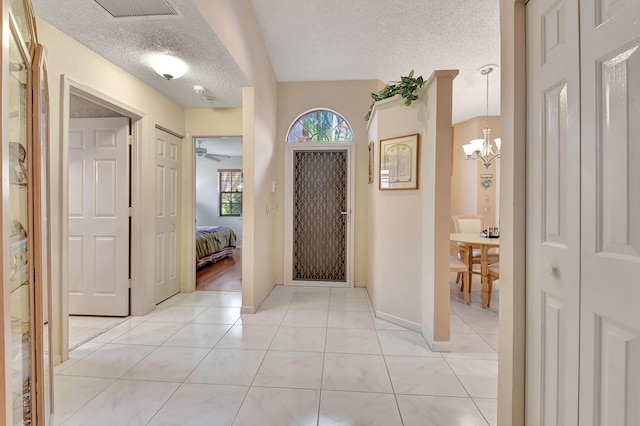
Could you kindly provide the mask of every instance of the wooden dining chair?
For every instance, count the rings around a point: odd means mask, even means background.
[[[451,216],[454,226],[455,233],[470,233],[478,235],[484,230],[483,217],[475,215],[453,215]],[[479,269],[474,269],[472,265],[481,263],[481,250],[478,248],[474,248],[463,243],[458,243],[458,247],[465,247],[470,251],[467,253],[459,253],[458,257],[467,263],[470,273],[480,274]],[[489,263],[494,263],[499,262],[499,254],[493,250],[488,253],[488,259]],[[469,291],[471,291],[472,278],[470,274],[469,287]],[[456,283],[460,281],[460,276],[457,276]],[[463,285],[461,285],[461,290],[463,289]],[[464,259],[470,259],[467,261]]]
[[[464,292],[465,302],[468,306],[470,303],[470,272],[468,267],[466,263],[465,263],[456,256],[450,256],[450,272],[456,272],[462,275],[462,291]]]
[[[495,263],[488,266],[488,302],[487,307],[491,306],[490,305],[493,286],[493,281],[500,279],[500,267],[499,263]]]

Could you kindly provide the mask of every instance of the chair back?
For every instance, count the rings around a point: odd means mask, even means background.
[[[482,216],[458,215],[453,215],[452,219],[454,223],[454,228],[457,233],[467,233],[480,234],[483,229],[483,220]]]

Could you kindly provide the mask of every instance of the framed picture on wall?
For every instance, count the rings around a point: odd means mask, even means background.
[[[368,145],[368,160],[369,158],[368,166],[368,184],[372,184],[374,180],[374,147],[375,145],[373,141],[370,141]]]
[[[412,134],[404,136],[380,140],[380,155],[379,190],[412,189],[418,189],[419,142],[419,134]]]

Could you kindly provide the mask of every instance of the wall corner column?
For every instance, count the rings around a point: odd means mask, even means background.
[[[458,74],[458,70],[441,70],[434,73],[427,82],[426,120],[422,144],[423,151],[420,157],[422,195],[422,256],[422,333],[433,351],[449,351],[451,347],[450,332],[449,247],[449,223],[451,176],[452,110],[453,80]]]

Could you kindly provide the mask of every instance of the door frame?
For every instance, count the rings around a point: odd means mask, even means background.
[[[525,272],[526,208],[526,137],[527,115],[526,90],[526,25],[525,0],[500,0],[501,82],[501,137],[504,142],[501,152],[501,196],[500,200],[501,262],[499,333],[498,398],[498,424],[511,425],[525,425],[525,302],[526,276]]]
[[[69,195],[68,191],[69,163],[70,98],[71,93],[130,118],[131,124],[132,147],[130,165],[132,171],[130,181],[132,210],[131,215],[130,248],[131,279],[130,300],[130,314],[143,314],[148,303],[146,299],[147,293],[145,286],[145,271],[143,259],[143,218],[142,214],[143,198],[142,166],[143,160],[143,144],[138,142],[143,140],[145,120],[143,112],[114,98],[90,86],[63,75],[62,80],[61,130],[60,141],[61,158],[60,207],[60,228],[59,252],[60,278],[59,292],[53,295],[54,311],[53,320],[55,355],[55,364],[67,359],[69,351],[68,318],[69,314],[68,299],[68,233]]]
[[[196,210],[195,205],[196,201],[195,186],[196,169],[195,160],[196,155],[195,150],[196,139],[207,138],[236,137],[244,138],[242,132],[235,133],[231,132],[226,132],[218,134],[212,133],[194,134],[186,131],[186,136],[182,145],[181,159],[182,175],[182,240],[182,252],[183,252],[181,268],[181,284],[180,288],[181,292],[189,293],[196,290],[196,252],[195,248],[196,220]],[[242,222],[243,232],[243,236],[245,233],[245,221]],[[245,157],[243,154],[243,171],[245,168]],[[243,281],[243,287],[248,284]]]
[[[353,142],[346,143],[332,142],[315,143],[311,142],[288,142],[285,149],[285,156],[284,231],[284,285],[289,286],[346,287],[354,287],[353,275],[354,271],[354,223],[355,177],[355,159],[353,153]],[[346,283],[338,283],[312,282],[306,281],[294,282],[291,275],[293,264],[292,260],[293,248],[293,232],[291,227],[293,219],[293,151],[334,151],[344,149],[347,153],[347,182],[348,186],[347,193],[347,215]]]

